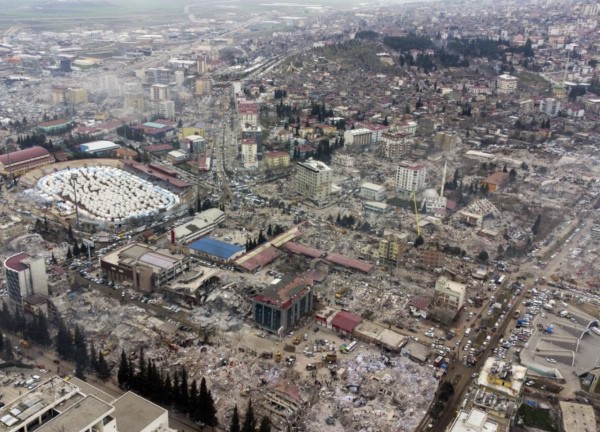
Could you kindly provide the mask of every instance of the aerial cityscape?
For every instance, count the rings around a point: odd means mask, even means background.
[[[0,432],[278,432],[597,432],[600,428],[600,4],[594,0],[480,0],[281,1],[0,0],[0,275]]]

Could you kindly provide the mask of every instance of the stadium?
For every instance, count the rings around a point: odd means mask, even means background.
[[[113,166],[85,166],[57,170],[38,179],[35,189],[40,198],[48,205],[55,207],[61,217],[73,216],[77,210],[81,219],[93,223],[123,223],[130,219],[151,217],[163,212],[169,211],[180,204],[180,197],[176,194],[151,182],[135,174]]]

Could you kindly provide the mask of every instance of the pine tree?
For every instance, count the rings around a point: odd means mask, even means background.
[[[122,350],[120,363],[117,376],[118,378],[118,384],[120,388],[124,389],[129,388],[130,384],[129,377],[129,363],[126,355],[124,350]]]
[[[181,410],[185,412],[190,412],[188,411],[189,403],[189,388],[187,371],[184,366],[181,372],[180,388],[179,393],[180,396],[177,402],[179,405]]]
[[[109,379],[111,374],[107,363],[102,352],[100,352],[98,357],[97,364],[97,377],[103,381],[105,381]]]
[[[199,420],[203,423],[209,426],[215,426],[218,424],[218,420],[216,416],[216,410],[212,396],[211,392],[207,389],[206,382],[204,376],[201,381],[199,395],[198,399],[199,413]],[[238,419],[238,429],[239,427],[239,417]]]
[[[237,405],[235,405],[230,424],[229,431],[230,432],[241,432],[239,415]]]
[[[56,345],[56,349],[59,356],[64,359],[72,359],[73,354],[72,337],[70,332],[62,319],[59,319],[58,326],[58,330],[57,335],[55,341]]]
[[[242,432],[255,432],[256,425],[256,421],[253,410],[252,404],[252,400],[250,398],[248,401],[248,405],[247,409],[242,428]]]
[[[66,256],[67,260],[71,260],[73,258],[73,254],[71,249],[72,248],[68,246]]]
[[[263,416],[259,427],[258,432],[271,432],[271,422],[269,417],[265,416]]]
[[[98,372],[98,357],[97,355],[95,346],[93,342],[91,342],[90,347],[90,352],[89,356],[90,360],[90,365],[92,369],[96,372]]]
[[[198,408],[199,400],[199,394],[197,386],[197,381],[194,379],[191,384],[189,392],[188,412],[191,420],[194,421],[199,421],[199,406]]]
[[[88,367],[89,361],[88,355],[86,338],[84,333],[80,326],[76,325],[75,327],[74,340],[74,350],[75,360],[81,363],[81,365],[84,370]]]

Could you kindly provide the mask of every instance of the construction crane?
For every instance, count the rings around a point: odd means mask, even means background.
[[[417,204],[416,196],[416,192],[413,192],[413,199],[415,215],[416,223],[416,231],[418,236],[420,236],[419,220]]]

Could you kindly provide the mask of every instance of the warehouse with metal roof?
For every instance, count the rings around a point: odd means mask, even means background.
[[[205,237],[195,241],[188,246],[191,254],[197,256],[218,262],[228,262],[235,259],[245,253],[245,247],[228,243],[211,237]]]

